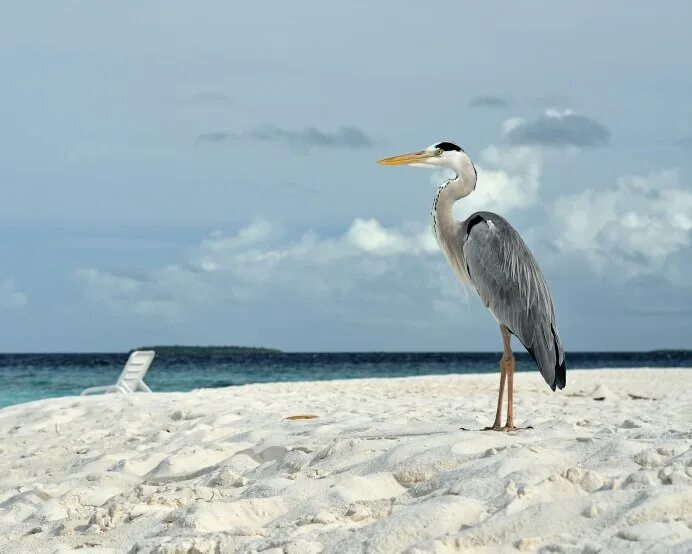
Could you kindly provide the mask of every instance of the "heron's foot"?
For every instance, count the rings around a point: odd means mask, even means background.
[[[500,430],[504,432],[511,432],[516,430],[516,428],[513,424],[509,423],[508,422],[505,426],[497,430]]]
[[[499,423],[496,423],[492,426],[486,427],[482,430],[487,431],[499,431],[503,430],[503,429]]]

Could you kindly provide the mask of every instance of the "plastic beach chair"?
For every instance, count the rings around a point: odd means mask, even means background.
[[[91,387],[82,391],[81,395],[85,395],[95,393],[105,393],[109,392],[127,394],[138,391],[152,393],[151,389],[144,383],[143,379],[149,368],[155,356],[155,351],[134,351],[130,355],[115,385]]]

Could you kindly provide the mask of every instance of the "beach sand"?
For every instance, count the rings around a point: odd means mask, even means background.
[[[151,552],[169,553],[260,552],[275,554],[389,552],[692,552],[692,369],[633,369],[568,371],[568,388],[553,394],[537,372],[518,374],[515,379],[515,424],[534,427],[510,433],[477,431],[493,421],[499,374],[270,384],[176,393],[53,399],[0,409],[0,551],[5,552]],[[284,419],[295,415],[317,415],[314,419]]]

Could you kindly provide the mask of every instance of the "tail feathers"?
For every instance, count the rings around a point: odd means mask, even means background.
[[[554,392],[556,388],[563,389],[566,385],[566,365],[564,351],[561,345],[557,332],[553,326],[551,327],[553,342],[553,348],[549,349],[547,344],[534,345],[530,347],[524,344],[525,347],[534,360],[544,378]]]
[[[552,333],[554,341],[554,349],[556,358],[555,373],[555,381],[551,388],[555,391],[555,387],[562,389],[566,386],[566,369],[565,356],[556,331],[554,327],[552,327]]]

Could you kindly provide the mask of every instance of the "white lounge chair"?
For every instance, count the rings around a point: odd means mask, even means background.
[[[126,394],[138,391],[152,393],[151,389],[144,383],[143,379],[149,368],[155,356],[155,351],[134,351],[130,355],[119,378],[115,385],[91,387],[82,391],[81,395],[85,395],[95,393],[104,393],[109,392]]]

